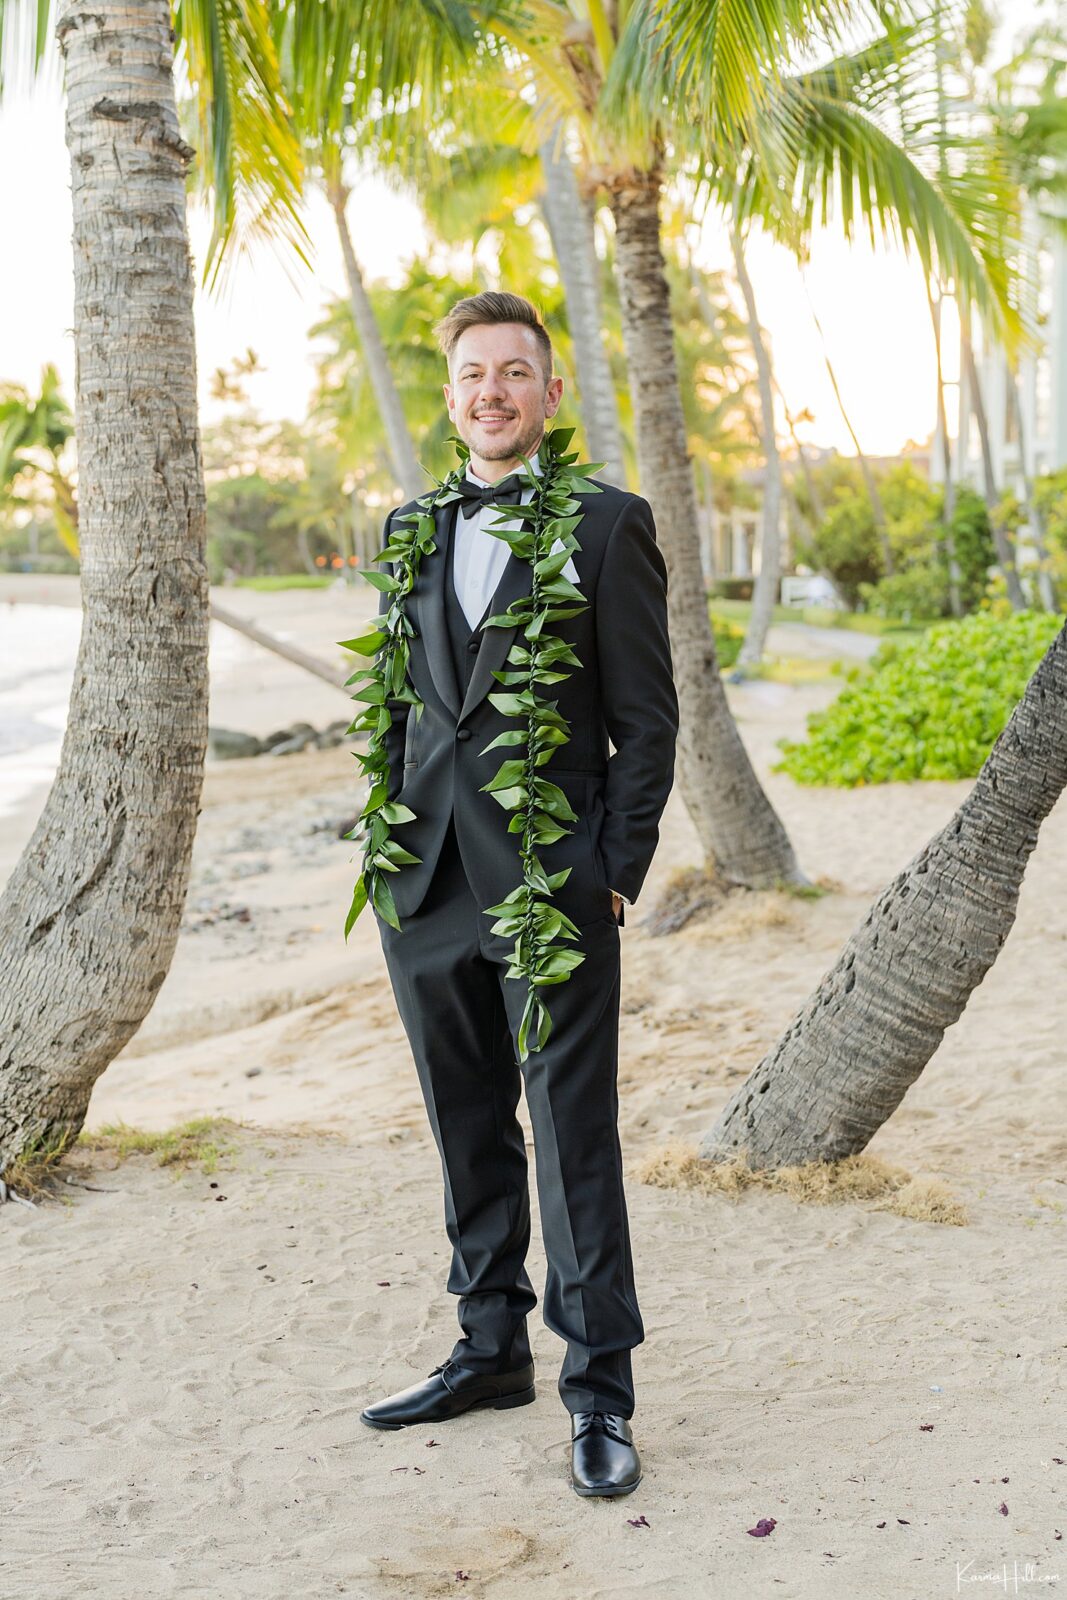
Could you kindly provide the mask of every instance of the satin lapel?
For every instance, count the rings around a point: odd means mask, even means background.
[[[428,666],[439,696],[450,712],[458,719],[460,712],[460,697],[453,666],[447,631],[445,608],[445,578],[448,549],[449,519],[453,509],[454,503],[435,509],[436,550],[421,564],[418,587],[418,619]]]
[[[506,687],[492,676],[493,671],[503,669],[510,649],[516,638],[519,622],[510,627],[483,628],[473,672],[458,716],[461,721],[469,715],[481,699],[490,691],[503,691]],[[529,562],[510,552],[490,604],[489,615],[505,612],[513,601],[532,592],[532,571]]]

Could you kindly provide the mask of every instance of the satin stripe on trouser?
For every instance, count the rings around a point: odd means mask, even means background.
[[[425,900],[398,932],[376,916],[394,995],[407,1034],[442,1164],[446,1231],[454,1252],[446,1287],[458,1297],[461,1334],[452,1355],[478,1370],[512,1370],[531,1358],[525,1319],[537,1302],[524,1264],[531,1235],[526,1148],[516,1110],[523,1080],[534,1137],[536,1177],[547,1266],[543,1311],[545,1324],[567,1343],[558,1392],[569,1412],[600,1409],[632,1417],[634,1402],[630,1351],[645,1338],[634,1283],[618,1128],[617,1066],[621,936],[613,917],[601,917],[580,929],[586,958],[565,983],[545,990],[554,1025],[543,1051],[531,1053],[519,1072],[516,1041],[527,985],[504,977],[511,940],[490,933],[492,919],[480,912],[465,874],[451,821]]]

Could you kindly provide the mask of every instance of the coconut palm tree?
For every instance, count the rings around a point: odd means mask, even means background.
[[[939,70],[944,46],[934,19],[887,31],[860,50],[782,79],[777,96],[755,110],[746,128],[743,146],[706,163],[704,177],[710,196],[742,226],[753,220],[805,264],[816,224],[832,223],[850,239],[860,225],[872,239],[899,240],[917,253],[929,279],[949,275],[944,263],[951,260],[962,301],[980,303],[1013,348],[1023,336],[1009,263],[1017,247],[1020,224],[1019,196],[1004,162],[989,158],[985,140],[966,126],[965,109],[947,95]],[[822,339],[829,376],[854,444],[871,503],[887,574],[894,570],[886,517],[874,477],[845,406],[814,305],[811,314]],[[926,152],[928,116],[941,134],[932,155]],[[754,616],[745,656],[754,659],[758,645]],[[930,301],[936,336],[939,327],[935,304]],[[938,384],[939,404],[943,407],[943,383]]]
[[[745,238],[735,219],[730,233],[735,272],[745,305],[750,341],[756,365],[759,400],[759,432],[764,460],[759,551],[760,563],[753,590],[752,607],[743,642],[737,658],[739,668],[758,664],[762,657],[778,594],[781,567],[780,528],[782,500],[782,476],[775,421],[773,367],[759,318],[754,290],[745,260]]]
[[[826,976],[777,1042],[731,1098],[700,1146],[700,1155],[716,1161],[743,1154],[754,1169],[837,1159],[862,1151],[914,1083],[996,959],[1014,923],[1021,883],[1042,823],[1067,785],[1067,626],[1055,638],[959,810],[883,891]]]
[[[461,92],[460,78],[426,56],[428,38],[473,28],[472,58],[481,74],[493,71],[536,107],[546,139],[560,122],[577,141],[587,182],[605,194],[615,222],[615,260],[635,424],[640,484],[654,509],[669,576],[672,642],[682,715],[677,768],[681,790],[709,861],[728,880],[758,883],[801,880],[785,830],[758,783],[728,707],[717,666],[700,562],[697,508],[676,365],[667,277],[660,242],[659,203],[667,155],[659,115],[649,118],[635,105],[610,118],[600,109],[616,53],[629,30],[640,33],[655,19],[651,0],[605,6],[600,0],[452,0],[347,0],[342,9],[362,49],[364,72],[326,75],[347,80],[345,106],[328,111],[336,120],[374,117],[401,164],[412,147],[397,136],[399,115],[415,106],[433,135],[440,117],[448,118],[448,91]],[[733,82],[714,126],[732,125],[772,52],[802,32],[790,0],[784,0],[773,48],[754,18],[731,36],[730,59],[754,69]],[[314,85],[322,79],[317,51],[293,45],[294,96],[299,109],[308,94],[320,112],[331,103]],[[381,92],[379,62],[396,96]]]
[[[680,789],[710,863],[728,880],[763,883],[801,878],[786,833],[755,777],[727,705],[716,663],[701,570],[696,497],[679,388],[670,299],[661,236],[661,195],[668,165],[690,159],[733,173],[753,147],[767,171],[773,162],[803,188],[813,156],[826,177],[822,193],[838,185],[845,217],[895,215],[897,230],[954,276],[963,293],[1011,325],[1002,259],[983,248],[990,215],[975,204],[947,209],[929,177],[881,127],[879,104],[862,116],[841,96],[819,91],[843,70],[836,64],[795,78],[783,93],[782,57],[791,42],[808,43],[816,24],[829,32],[828,12],[790,0],[758,12],[721,8],[718,0],[634,0],[608,7],[600,0],[483,0],[464,8],[475,29],[477,62],[492,62],[549,121],[564,121],[583,151],[583,170],[605,195],[615,223],[615,260],[635,424],[640,484],[653,505],[668,570],[671,631],[681,713],[677,769]],[[403,77],[408,104],[425,96],[441,111],[447,74],[434,73],[430,82],[400,67],[409,44],[422,49],[438,0],[361,0],[354,9],[385,51],[393,81]],[[362,115],[380,104],[371,70],[348,91]],[[851,98],[868,97],[869,62],[860,55],[849,57]],[[905,30],[869,49],[899,58],[920,47]],[[443,7],[451,18],[465,10],[458,0]],[[802,210],[812,211],[819,197],[801,195]]]
[[[67,142],[71,157],[83,628],[60,767],[35,830],[0,899],[0,1174],[18,1155],[66,1145],[82,1125],[93,1084],[147,1015],[169,968],[186,894],[207,735],[207,577],[204,558],[205,498],[197,417],[192,272],[185,216],[185,177],[194,153],[180,134],[174,95],[175,23],[189,74],[211,98],[217,197],[213,256],[248,227],[297,238],[298,153],[286,131],[267,18],[256,0],[181,3],[173,16],[165,0],[101,1],[90,10],[59,0],[55,29],[65,70]],[[0,0],[0,51],[22,44],[29,64],[41,65],[49,35],[47,9]],[[229,72],[235,65],[245,74],[236,89]]]

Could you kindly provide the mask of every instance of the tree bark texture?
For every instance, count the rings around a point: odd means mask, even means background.
[[[772,367],[759,319],[755,296],[744,255],[744,241],[738,228],[733,226],[731,236],[735,269],[745,304],[748,329],[757,369],[757,383],[760,400],[760,434],[765,466],[760,539],[760,568],[755,581],[750,618],[738,657],[739,666],[757,665],[762,658],[778,595],[781,564],[780,520],[781,510],[781,468],[776,439]]]
[[[566,298],[568,322],[572,338],[579,400],[591,460],[604,462],[603,476],[610,482],[626,488],[625,463],[616,389],[603,336],[603,316],[600,286],[600,262],[596,252],[593,203],[582,196],[573,164],[559,139],[557,127],[540,147],[540,159],[545,182],[542,208],[558,264]]]
[[[208,582],[205,561],[205,496],[197,418],[192,269],[186,227],[185,173],[193,152],[180,137],[174,97],[171,20],[166,0],[142,0],[136,7],[100,0],[89,9],[67,2],[60,7],[57,33],[66,64],[66,132],[72,172],[77,416],[83,627],[59,769],[39,822],[0,899],[0,939],[5,957],[0,987],[0,1172],[18,1153],[62,1142],[81,1128],[94,1082],[139,1027],[167,976],[187,890],[207,735]]]
[[[714,1161],[742,1154],[753,1169],[840,1159],[863,1150],[914,1083],[996,959],[1014,923],[1021,882],[1041,826],[1067,783],[1067,631],[1064,627],[1048,650],[960,808],[882,893],[825,978],[773,1048],[734,1095],[701,1145],[699,1154]]]
[[[676,768],[680,790],[711,868],[727,881],[753,886],[804,882],[784,827],[756,777],[728,705],[716,657],[700,559],[696,496],[675,358],[669,291],[660,241],[660,173],[639,171],[610,180],[616,234],[616,264],[635,427],[641,489],[651,504],[668,572],[668,605],[673,662],[681,709]]]
[[[351,311],[367,367],[368,375],[386,434],[392,467],[406,499],[414,498],[426,492],[433,486],[431,480],[419,465],[414,444],[371,302],[365,286],[347,220],[347,189],[332,184],[329,196],[336,219],[348,286]]]

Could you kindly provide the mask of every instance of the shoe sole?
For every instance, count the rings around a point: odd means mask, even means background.
[[[579,1496],[586,1497],[602,1497],[609,1498],[621,1496],[632,1492],[639,1485],[642,1480],[641,1476],[631,1484],[616,1486],[610,1486],[601,1488],[580,1486],[572,1480],[572,1487]]]
[[[507,1395],[482,1399],[447,1417],[423,1419],[415,1417],[409,1421],[393,1421],[374,1419],[361,1412],[360,1420],[367,1425],[382,1431],[396,1431],[407,1427],[423,1425],[437,1425],[455,1420],[473,1410],[486,1409],[508,1409],[533,1403],[536,1397],[536,1386],[532,1385],[527,1389]]]

